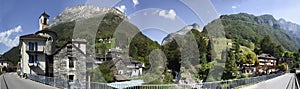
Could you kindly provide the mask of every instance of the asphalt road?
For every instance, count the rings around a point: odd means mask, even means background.
[[[17,73],[4,73],[6,74],[2,74],[0,77],[0,89],[58,89],[54,87],[53,87],[40,83],[27,79],[23,79],[18,77],[16,74]]]
[[[294,81],[296,77],[295,76],[294,74],[290,73],[286,73],[285,75],[279,76],[275,78],[264,81],[248,87],[242,89],[298,89],[296,88],[295,87],[296,82]]]

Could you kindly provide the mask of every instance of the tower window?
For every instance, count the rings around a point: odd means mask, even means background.
[[[45,25],[47,25],[47,18],[44,18],[43,23]]]

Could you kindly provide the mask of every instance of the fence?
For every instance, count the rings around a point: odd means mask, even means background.
[[[81,88],[100,89],[145,89],[200,89],[198,88],[205,89],[230,89],[241,86],[251,84],[255,84],[259,82],[267,80],[284,74],[285,73],[281,73],[277,74],[274,74],[266,75],[255,77],[238,79],[234,80],[229,80],[213,82],[206,82],[198,84],[147,84],[143,85],[127,84],[114,84],[104,83],[92,82],[89,84],[86,82],[85,86],[81,86]],[[80,81],[70,82],[68,80],[60,79],[62,78],[57,78],[41,76],[33,75],[29,75],[29,79],[46,84],[52,86],[60,88],[70,88],[72,89],[78,87],[76,88],[80,88],[80,83],[76,83]]]

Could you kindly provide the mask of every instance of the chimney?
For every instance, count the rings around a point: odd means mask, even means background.
[[[87,41],[84,39],[72,39],[72,43],[78,48],[85,54],[86,54],[86,47]]]

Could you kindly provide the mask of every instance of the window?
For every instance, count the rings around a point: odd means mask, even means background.
[[[46,25],[47,23],[47,18],[44,18],[43,22],[44,20],[43,24]]]
[[[49,36],[48,41],[52,41],[52,37],[50,37]]]
[[[69,57],[69,68],[74,68],[74,58],[73,57]]]
[[[37,63],[38,62],[37,55],[29,55],[29,63]]]
[[[27,48],[31,51],[37,51],[38,47],[38,43],[37,42],[33,43],[34,42],[29,42],[28,44],[29,48]]]
[[[78,43],[78,48],[80,48],[80,43]]]
[[[34,55],[29,55],[29,63],[34,63]]]
[[[69,75],[69,80],[72,81],[74,80],[74,75]]]
[[[29,49],[30,50],[34,50],[34,44],[31,42],[28,43]]]
[[[67,54],[68,56],[72,56],[72,45],[67,45]]]
[[[35,47],[35,51],[39,50],[38,49],[38,43],[36,41],[34,47]]]

